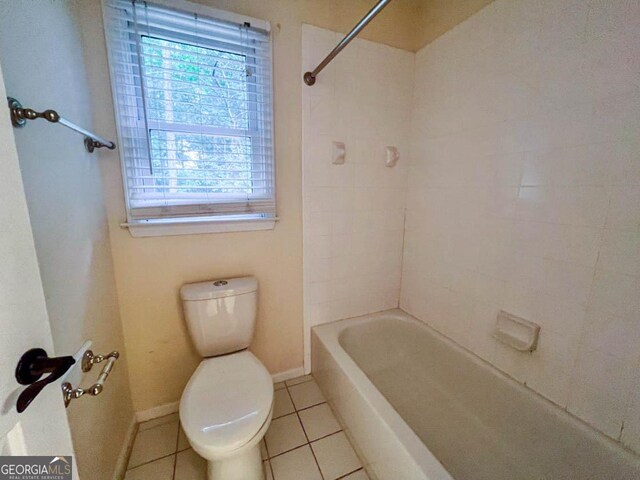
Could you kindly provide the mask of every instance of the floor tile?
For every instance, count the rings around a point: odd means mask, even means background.
[[[325,480],[334,480],[356,470],[362,466],[349,442],[344,432],[340,432],[312,443],[311,445]]]
[[[295,411],[294,407],[288,392],[286,388],[279,390],[275,391],[274,396],[274,402],[273,419],[292,413]]]
[[[324,397],[314,380],[303,383],[288,388],[296,409],[298,410],[322,403],[325,401]]]
[[[313,379],[312,375],[306,375],[304,376],[303,376],[288,380],[285,382],[287,386],[292,386],[313,380]]]
[[[278,382],[274,384],[274,390],[276,391],[285,388],[285,382]]]
[[[207,467],[206,460],[198,455],[192,448],[179,453],[177,455],[174,480],[206,480],[206,473]]]
[[[263,462],[263,466],[265,473],[265,479],[268,480],[273,480],[273,477],[269,461],[265,461]]]
[[[360,470],[356,472],[346,476],[347,477],[343,477],[343,480],[369,480],[368,476],[364,470]]]
[[[274,480],[323,480],[319,471],[310,448],[307,444],[305,446],[271,459],[271,464],[273,471]]]
[[[181,426],[179,430],[177,449],[178,452],[185,450],[191,447],[184,431]]]
[[[175,456],[173,455],[140,466],[126,472],[125,480],[172,480],[173,478]]]
[[[139,431],[135,438],[129,462],[129,469],[160,458],[175,453],[176,449],[178,432],[178,420],[175,421]]]
[[[313,441],[328,435],[338,432],[341,428],[327,402],[319,405],[309,408],[299,412],[300,417],[305,431],[310,441]]]
[[[179,420],[178,412],[172,414],[160,417],[144,422],[140,423],[138,427],[138,431],[142,431],[147,430],[154,427],[169,423],[172,423]]]
[[[305,435],[297,415],[292,414],[272,421],[268,431],[265,436],[266,444],[269,454],[271,457],[292,449],[307,443]]]

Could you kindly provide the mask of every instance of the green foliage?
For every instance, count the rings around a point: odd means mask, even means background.
[[[251,111],[248,90],[246,57],[239,54],[145,36],[142,40],[143,71],[150,133],[154,185],[163,191],[173,187],[174,191],[195,194],[250,194],[253,186],[252,140],[248,133]],[[224,129],[222,133],[216,133],[216,129]],[[153,128],[160,123],[162,128]]]

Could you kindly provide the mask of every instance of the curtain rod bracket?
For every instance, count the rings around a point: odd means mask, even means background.
[[[304,81],[308,86],[312,86],[315,84],[317,75],[355,38],[359,33],[391,0],[379,0],[376,4],[340,42],[313,71],[306,72],[303,77]]]
[[[316,77],[310,72],[306,72],[303,77],[304,81],[308,86],[312,86],[314,85],[316,81]]]
[[[12,125],[17,128],[21,128],[25,126],[28,120],[33,120],[42,118],[52,123],[58,123],[85,136],[84,143],[85,147],[90,154],[96,149],[104,147],[112,150],[116,148],[116,144],[90,132],[61,117],[55,110],[48,109],[42,112],[38,112],[29,108],[24,108],[18,100],[12,97],[7,97],[8,104]]]

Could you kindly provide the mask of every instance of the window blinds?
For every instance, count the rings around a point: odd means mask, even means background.
[[[232,216],[275,217],[274,161],[273,150],[271,62],[271,41],[269,32],[246,23],[217,19],[136,0],[104,0],[105,28],[107,39],[129,221],[188,216]]]

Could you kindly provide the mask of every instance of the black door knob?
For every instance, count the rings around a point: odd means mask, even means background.
[[[75,362],[75,359],[71,356],[55,357],[48,357],[47,352],[41,348],[35,348],[29,350],[22,355],[17,365],[15,375],[17,382],[23,385],[29,385],[20,395],[17,401],[17,410],[19,413],[23,412],[44,388],[44,387],[58,379],[68,371]],[[46,373],[50,374],[44,378],[41,377]]]

